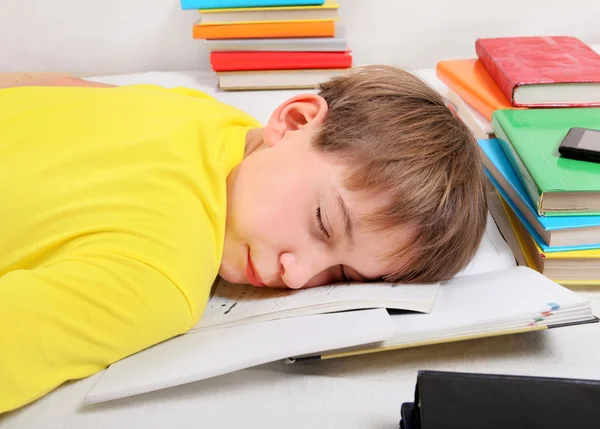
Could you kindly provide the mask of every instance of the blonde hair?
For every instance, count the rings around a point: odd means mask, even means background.
[[[413,238],[406,246],[400,246],[387,255],[391,267],[398,267],[398,261],[405,261],[395,272],[385,277],[386,281],[412,283],[441,281],[450,278],[466,266],[476,252],[485,229],[487,210],[484,176],[480,160],[478,145],[471,131],[448,107],[443,97],[419,78],[409,72],[389,66],[371,66],[360,68],[322,84],[319,93],[327,102],[329,108],[323,126],[313,143],[318,150],[335,154],[351,166],[345,185],[351,192],[366,189],[384,192],[391,202],[376,213],[370,214],[366,220],[376,229],[383,231],[402,225],[410,225],[417,228]]]

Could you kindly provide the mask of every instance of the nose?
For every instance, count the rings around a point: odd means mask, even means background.
[[[281,277],[286,286],[292,289],[298,289],[307,285],[314,286],[325,284],[332,281],[333,277],[329,269],[333,265],[330,257],[321,253],[312,254],[303,258],[299,258],[297,254],[291,253],[283,253],[280,255],[281,273]]]

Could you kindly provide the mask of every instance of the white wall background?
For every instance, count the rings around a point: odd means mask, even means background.
[[[202,41],[191,39],[191,25],[198,17],[197,11],[182,11],[177,0],[0,0],[0,72],[15,71],[64,71],[92,75],[160,70],[209,70],[208,54]],[[346,26],[348,39],[357,63],[386,63],[413,68],[433,67],[439,59],[473,57],[475,38],[507,35],[574,35],[589,44],[600,44],[600,0],[337,0],[341,5],[341,22]]]

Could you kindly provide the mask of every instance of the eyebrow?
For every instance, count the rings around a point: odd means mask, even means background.
[[[341,211],[345,227],[344,228],[345,235],[350,244],[350,247],[354,246],[354,239],[353,230],[354,224],[352,215],[344,200],[340,194],[336,192],[336,197],[338,205]]]

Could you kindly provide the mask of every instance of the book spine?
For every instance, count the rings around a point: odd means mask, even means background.
[[[183,10],[202,9],[218,9],[252,7],[294,6],[315,5],[322,5],[325,0],[180,0],[180,5]]]
[[[255,24],[210,25],[199,25],[197,24],[193,26],[193,39],[225,39],[248,38],[280,38],[303,37],[333,37],[335,33],[335,21],[329,21],[289,22],[279,22]]]
[[[492,117],[492,127],[496,136],[502,148],[513,168],[521,180],[525,188],[530,199],[534,205],[539,216],[543,216],[541,206],[543,194],[527,168],[521,159],[503,128],[501,122],[498,118],[498,114],[494,113]]]
[[[206,45],[209,51],[286,51],[303,52],[345,52],[348,48],[346,41],[342,38],[333,37],[331,38],[310,38],[298,39],[294,38],[276,39],[223,39],[207,40]]]
[[[476,54],[484,67],[493,80],[512,106],[516,107],[514,97],[514,91],[516,87],[516,83],[509,79],[502,66],[499,62],[495,60],[494,54],[488,50],[484,42],[478,39],[475,44]]]
[[[344,68],[351,68],[352,60],[350,53],[326,53],[316,52],[312,53],[276,52],[211,52],[210,57],[210,61],[213,71],[220,72],[224,71],[285,70],[291,69]]]

